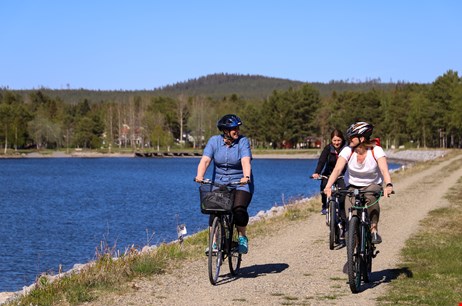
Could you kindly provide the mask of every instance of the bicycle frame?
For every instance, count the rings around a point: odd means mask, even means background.
[[[363,191],[358,189],[338,191],[346,195],[354,196],[355,202],[353,206],[349,210],[349,215],[347,247],[347,261],[349,285],[353,294],[359,292],[362,280],[366,283],[370,281],[370,276],[372,268],[372,259],[376,257],[379,252],[375,250],[375,246],[372,242],[371,232],[370,231],[371,225],[367,209],[372,206],[378,203],[382,191],[379,192],[370,190]],[[366,205],[366,194],[373,194],[377,196],[377,200],[369,206]]]
[[[215,212],[212,224],[209,230],[209,240],[208,263],[209,279],[212,285],[216,285],[217,284],[220,273],[221,266],[226,259],[228,259],[229,268],[232,275],[237,276],[240,267],[242,256],[238,251],[237,236],[237,229],[233,221],[233,216],[232,212]],[[205,180],[200,183],[202,184],[210,184],[219,187],[225,186],[227,187],[242,184],[239,182],[234,182],[227,185],[219,185],[209,180]],[[213,244],[216,243],[216,251],[214,251]]]

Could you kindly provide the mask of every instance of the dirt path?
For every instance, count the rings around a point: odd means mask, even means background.
[[[408,176],[395,183],[396,196],[381,201],[382,207],[380,231],[384,241],[378,248],[381,252],[373,262],[372,284],[360,294],[351,294],[347,283],[347,276],[342,271],[346,258],[346,248],[329,251],[327,239],[327,229],[323,216],[316,214],[303,221],[293,223],[271,236],[250,240],[250,253],[244,257],[240,278],[223,280],[218,286],[211,286],[208,280],[206,258],[187,264],[186,268],[177,270],[170,274],[155,277],[149,280],[138,281],[133,285],[134,293],[122,295],[113,295],[89,305],[252,305],[279,305],[283,304],[304,305],[375,305],[377,297],[383,294],[387,288],[387,283],[396,276],[396,266],[399,261],[399,251],[411,234],[418,230],[419,220],[423,219],[429,211],[447,204],[443,196],[462,174],[462,167],[444,177],[441,170],[455,160],[462,159],[460,155],[413,175]]]

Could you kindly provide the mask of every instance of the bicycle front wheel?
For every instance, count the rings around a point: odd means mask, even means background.
[[[335,201],[329,201],[328,206],[329,229],[329,246],[330,250],[333,250],[338,236],[337,234],[338,228],[336,220],[336,205]]]
[[[228,254],[229,268],[232,275],[235,276],[239,273],[242,257],[238,250],[238,232],[234,225],[230,225],[232,226],[229,226],[229,241],[228,245],[229,247]]]
[[[348,234],[347,245],[347,259],[348,277],[350,289],[353,293],[358,293],[361,283],[361,255],[360,257],[361,239],[359,225],[360,221],[357,216],[353,216],[349,222]]]
[[[208,263],[208,267],[209,279],[212,285],[216,285],[218,280],[223,259],[224,233],[223,225],[220,217],[215,217],[212,224],[209,235],[209,240]]]

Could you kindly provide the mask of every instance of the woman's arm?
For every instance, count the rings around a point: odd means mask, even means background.
[[[377,159],[377,163],[382,175],[384,182],[384,189],[383,187],[384,196],[387,197],[392,193],[393,189],[393,187],[391,183],[391,178],[388,167],[387,161],[385,156],[384,156]]]
[[[313,175],[311,176],[314,178],[318,178],[325,166],[327,162],[328,157],[330,150],[329,145],[325,146],[318,160],[318,162],[315,170]]]
[[[207,169],[211,162],[211,158],[207,156],[203,155],[198,165],[197,172],[195,180],[200,182],[201,181],[204,179],[204,176]]]
[[[241,163],[243,171],[243,178],[241,178],[241,183],[246,183],[250,180],[251,174],[251,158],[249,157],[245,157],[241,158]]]
[[[330,197],[332,192],[331,188],[334,183],[341,174],[347,163],[347,161],[344,157],[340,156],[339,157],[326,185],[324,191],[327,197]]]

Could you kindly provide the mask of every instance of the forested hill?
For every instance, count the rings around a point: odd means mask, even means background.
[[[163,87],[156,90],[156,93],[167,96],[176,96],[181,93],[191,96],[203,95],[218,98],[235,94],[244,98],[265,98],[272,94],[273,90],[286,90],[290,88],[295,88],[307,83],[300,81],[256,75],[225,74],[214,74]],[[328,83],[309,83],[319,90],[321,96],[328,96],[335,91],[339,93],[347,91],[358,91],[360,92],[367,91],[373,88],[380,88],[385,90],[392,89],[397,85],[394,83],[383,83],[378,79],[374,79],[364,82],[332,81]]]
[[[39,90],[48,96],[61,98],[64,102],[77,103],[86,99],[93,102],[104,101],[127,101],[134,96],[162,96],[177,97],[180,95],[210,97],[216,99],[220,99],[234,94],[241,98],[248,99],[264,99],[271,95],[275,90],[280,91],[284,91],[290,88],[296,88],[306,83],[299,81],[255,75],[250,75],[228,74],[221,73],[219,74],[213,74],[150,90],[99,90],[77,89],[64,89],[56,90],[44,88],[25,90],[12,90],[25,96],[31,92],[35,92]],[[373,79],[363,82],[337,81],[332,81],[328,83],[308,83],[319,90],[321,96],[329,96],[334,92],[341,93],[347,91],[365,92],[374,88],[378,88],[384,90],[392,90],[398,84],[394,83],[383,83],[378,79]]]

